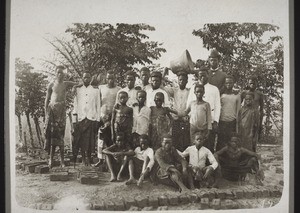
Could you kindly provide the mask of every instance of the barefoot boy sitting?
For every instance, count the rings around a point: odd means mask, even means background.
[[[219,173],[215,171],[217,170],[218,164],[213,154],[212,154],[210,150],[203,146],[204,143],[206,139],[205,135],[199,132],[195,134],[194,143],[194,145],[187,147],[185,151],[181,153],[183,157],[188,157],[189,155],[189,168],[193,177],[194,181],[199,183],[199,187],[206,185],[208,186],[211,183],[212,187],[217,187],[217,183],[215,181],[215,176]],[[209,161],[210,165],[206,166],[206,161]]]
[[[218,151],[214,154],[221,167],[224,168],[230,172],[230,174],[237,173],[240,177],[244,176],[245,171],[249,173],[253,172],[254,173],[256,174],[256,178],[257,184],[262,184],[263,177],[263,173],[259,168],[259,164],[258,159],[260,159],[260,156],[256,154],[256,153],[242,147],[240,147],[240,140],[237,134],[233,133],[229,142],[225,147]]]
[[[130,178],[126,183],[126,185],[130,184],[137,183],[138,186],[142,186],[142,183],[144,179],[150,172],[155,162],[154,159],[154,154],[153,149],[149,147],[149,140],[147,135],[144,134],[139,137],[139,142],[140,146],[136,147],[136,148],[133,153],[135,155],[129,159],[129,168]],[[133,173],[140,175],[139,179],[137,182],[134,177]]]
[[[125,168],[128,160],[128,155],[133,152],[129,145],[125,143],[124,133],[120,132],[119,131],[116,135],[116,143],[107,148],[103,150],[103,154],[107,155],[106,156],[106,161],[109,169],[111,173],[111,177],[110,182],[121,181],[121,175]]]

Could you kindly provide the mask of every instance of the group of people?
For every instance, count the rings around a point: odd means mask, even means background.
[[[225,73],[219,65],[220,55],[216,50],[212,50],[209,57],[209,66],[202,66],[197,71],[197,81],[190,88],[186,88],[188,81],[188,73],[184,70],[177,72],[178,80],[178,85],[167,86],[162,84],[163,77],[161,73],[156,71],[151,72],[146,66],[140,70],[139,76],[133,71],[126,72],[125,77],[126,87],[122,88],[116,85],[115,73],[111,71],[107,72],[105,85],[91,86],[91,76],[88,72],[83,74],[83,83],[68,82],[63,80],[63,67],[57,66],[56,79],[48,88],[45,106],[46,119],[45,126],[45,134],[46,138],[45,149],[49,151],[50,156],[49,165],[52,166],[55,147],[59,145],[61,156],[61,165],[64,166],[63,156],[65,123],[66,119],[65,102],[66,89],[70,86],[75,96],[72,121],[73,131],[72,145],[80,148],[85,166],[91,166],[91,154],[95,152],[96,146],[99,162],[93,166],[98,166],[106,162],[111,174],[111,181],[121,181],[127,173],[129,177],[126,183],[141,186],[146,176],[155,183],[162,183],[177,186],[182,191],[204,186],[217,187],[222,174],[221,168],[248,168],[250,172],[259,173],[259,156],[255,151],[261,128],[263,113],[263,94],[257,90],[257,80],[253,78],[249,79],[247,88],[240,93],[232,88],[235,82],[233,77]],[[140,78],[141,84],[136,84],[136,77]]]

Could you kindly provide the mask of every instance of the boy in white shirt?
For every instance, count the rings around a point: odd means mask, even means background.
[[[151,170],[154,165],[154,153],[153,149],[149,147],[149,140],[147,135],[144,134],[139,137],[139,140],[140,146],[136,147],[133,153],[129,154],[131,155],[135,155],[129,159],[129,169],[130,177],[128,181],[127,180],[126,185],[137,183],[137,184],[140,188],[144,179],[147,175],[149,175]],[[140,175],[139,179],[137,182],[133,174],[137,174]]]
[[[218,166],[218,163],[215,158],[211,151],[207,148],[203,146],[204,143],[206,139],[206,136],[202,134],[198,133],[196,133],[194,141],[194,145],[187,147],[185,151],[180,154],[184,157],[190,156],[189,157],[189,165],[188,167],[191,171],[192,176],[194,177],[194,181],[199,182],[199,187],[203,186],[204,185],[213,187],[217,187],[217,181],[213,180],[214,178],[217,179],[216,174],[220,175],[219,174],[216,170]],[[210,165],[206,166],[206,161],[208,160],[210,164]]]

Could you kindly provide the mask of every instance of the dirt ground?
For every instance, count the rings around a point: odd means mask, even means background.
[[[30,173],[20,170],[16,170],[16,184],[15,193],[16,199],[19,205],[25,207],[30,207],[37,203],[45,203],[54,204],[54,209],[88,209],[89,204],[103,199],[118,198],[129,196],[134,197],[141,194],[158,196],[172,194],[181,194],[170,187],[162,185],[154,185],[146,180],[142,188],[139,188],[135,185],[126,186],[124,182],[116,182],[112,183],[108,182],[110,177],[109,173],[99,173],[100,181],[98,185],[84,185],[78,182],[76,177],[79,166],[77,166],[75,170],[71,165],[68,170],[72,175],[70,180],[64,182],[50,181],[49,174],[38,174]],[[261,167],[265,173],[265,178],[263,182],[265,186],[283,185],[283,174],[281,169],[283,169],[283,162],[282,158],[283,152],[281,146],[275,147],[267,147],[263,146],[258,148],[258,152],[262,157]],[[281,198],[271,198],[269,199],[260,199],[252,200],[253,208],[260,207],[266,207],[275,205]],[[238,183],[225,180],[221,180],[220,189],[231,189],[240,187]],[[171,207],[168,209],[197,209],[197,204],[191,204],[178,207]],[[255,185],[254,178],[252,175],[248,175],[244,184],[247,185]]]

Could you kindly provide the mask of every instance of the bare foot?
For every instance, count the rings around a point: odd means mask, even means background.
[[[127,180],[125,184],[128,185],[137,183],[136,179],[132,178],[134,179],[129,179],[128,182]]]
[[[116,182],[117,180],[115,176],[112,176],[110,180],[108,181],[112,182]]]
[[[119,173],[117,176],[117,181],[122,181],[121,175]]]
[[[140,178],[137,182],[137,186],[140,187],[142,187],[143,180],[141,179]]]

